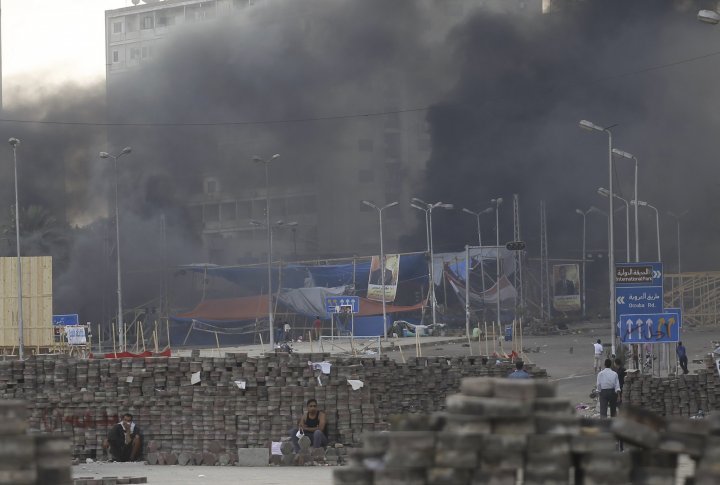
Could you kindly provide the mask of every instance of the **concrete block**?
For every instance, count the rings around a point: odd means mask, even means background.
[[[267,466],[269,462],[269,452],[267,448],[238,448],[238,459],[236,465],[239,466]]]

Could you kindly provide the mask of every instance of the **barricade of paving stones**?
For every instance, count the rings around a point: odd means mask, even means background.
[[[679,454],[687,454],[697,461],[696,484],[720,483],[720,419],[696,421],[681,417],[663,418],[642,409],[627,406],[622,417],[606,420],[577,417],[569,401],[557,398],[555,385],[545,380],[469,378],[462,381],[461,393],[447,397],[447,411],[424,415],[400,416],[393,424],[393,431],[366,433],[362,448],[355,448],[350,456],[350,465],[334,470],[334,484],[339,485],[412,485],[551,484],[600,485],[635,484],[674,485]],[[618,450],[618,439],[624,441],[624,452]]]
[[[17,400],[0,400],[0,485],[72,485],[71,462],[71,445],[70,436],[61,434],[51,435],[30,434],[28,428],[27,403]]]
[[[720,379],[715,371],[702,370],[694,374],[665,377],[656,377],[631,373],[626,376],[623,391],[623,400],[633,405],[641,406],[660,415],[667,416],[676,415],[691,416],[702,410],[706,413],[714,411],[720,411]]]
[[[296,423],[308,399],[315,397],[327,414],[328,432],[330,442],[348,445],[358,444],[362,432],[386,429],[386,418],[393,414],[411,412],[430,412],[443,409],[446,395],[457,391],[461,378],[468,376],[502,376],[510,372],[511,363],[481,363],[480,357],[440,358],[413,358],[404,364],[385,358],[352,358],[332,357],[328,354],[280,354],[253,358],[241,352],[218,357],[160,357],[133,359],[105,359],[83,360],[66,356],[36,356],[23,361],[12,360],[0,361],[0,399],[24,399],[28,404],[28,423],[32,431],[43,433],[67,432],[72,436],[73,456],[80,458],[103,458],[102,443],[110,426],[117,423],[123,413],[130,412],[144,433],[148,462],[155,463],[206,464],[231,464],[237,461],[237,448],[268,447],[271,441],[280,441]],[[331,362],[329,376],[313,369],[307,362]],[[365,386],[354,392],[347,383],[348,379],[361,380]],[[200,381],[191,386],[191,376],[199,372]],[[545,376],[545,371],[531,368],[534,375]]]

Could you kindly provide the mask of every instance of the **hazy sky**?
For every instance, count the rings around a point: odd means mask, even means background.
[[[132,5],[131,0],[0,0],[2,11],[2,43],[3,79],[6,86],[10,87],[19,83],[40,86],[71,80],[85,82],[104,78],[104,11]]]

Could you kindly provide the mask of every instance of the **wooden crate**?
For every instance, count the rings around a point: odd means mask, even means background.
[[[24,345],[28,347],[50,347],[53,343],[52,312],[52,257],[47,256],[39,257],[22,257],[23,311]],[[17,299],[17,259],[13,257],[1,257],[0,262],[0,347],[14,347],[18,344]]]

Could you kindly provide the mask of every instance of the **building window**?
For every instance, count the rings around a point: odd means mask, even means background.
[[[113,50],[112,53],[112,62],[114,63],[118,63],[119,61],[119,51],[117,50]]]
[[[386,132],[384,135],[384,151],[387,158],[398,159],[400,156],[400,134],[396,132]]]
[[[119,21],[117,22],[113,22],[112,25],[112,30],[113,34],[121,34],[123,31],[123,23]]]
[[[219,192],[220,190],[218,181],[215,179],[210,178],[205,180],[205,193],[208,194],[215,194]]]
[[[219,204],[209,204],[204,206],[204,210],[203,217],[205,222],[219,222]]]
[[[221,206],[221,214],[222,220],[227,221],[233,221],[237,219],[236,205],[233,201],[228,203],[223,203]]]
[[[364,170],[360,170],[358,173],[358,181],[361,183],[370,183],[374,181],[374,171],[365,169]]]
[[[162,15],[157,18],[157,25],[160,27],[164,27],[171,26],[175,24],[175,19],[173,16],[169,15]]]
[[[154,26],[154,20],[153,16],[150,15],[142,17],[142,21],[141,28],[144,30],[152,29]]]
[[[358,142],[358,150],[362,152],[372,152],[373,150],[373,140],[371,139],[359,139]]]
[[[142,48],[142,58],[145,59],[151,56],[151,47],[145,46],[143,47]]]
[[[138,48],[131,48],[130,51],[130,59],[132,60],[139,59],[140,57],[140,49]]]

